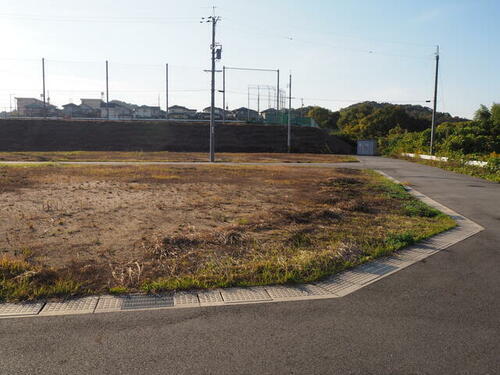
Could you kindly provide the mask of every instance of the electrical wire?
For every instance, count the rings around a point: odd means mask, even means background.
[[[72,17],[66,16],[54,16],[34,15],[22,14],[0,13],[0,18],[7,19],[21,20],[40,21],[67,22],[96,23],[143,23],[154,24],[177,23],[198,23],[200,18],[201,17],[108,17],[110,16],[102,17],[85,17],[76,16]]]

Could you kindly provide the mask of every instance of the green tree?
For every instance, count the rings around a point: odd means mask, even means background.
[[[485,123],[489,121],[491,118],[491,113],[489,109],[484,105],[481,105],[479,109],[475,112],[474,119],[476,121]]]
[[[491,118],[494,125],[499,126],[500,126],[500,103],[494,103],[491,108],[490,112],[491,114]]]
[[[331,110],[318,106],[316,106],[309,109],[307,113],[307,117],[313,118],[318,125],[322,128],[331,129],[337,129],[337,123],[340,116],[340,112],[332,112]]]
[[[307,117],[313,118],[317,123],[321,126],[327,122],[330,114],[330,110],[318,106],[314,106],[316,107],[311,108],[307,114]]]
[[[397,106],[389,106],[385,107],[379,108],[370,114],[362,118],[353,125],[344,125],[342,131],[359,139],[362,138],[377,138],[387,136],[392,129],[397,128],[408,131],[421,131],[429,127],[430,125],[429,121],[414,118],[407,114],[404,108]]]

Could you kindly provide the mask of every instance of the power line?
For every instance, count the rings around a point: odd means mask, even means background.
[[[319,42],[311,40],[299,38],[290,35],[288,36],[276,34],[274,30],[270,30],[265,33],[261,33],[259,34],[268,37],[281,39],[290,41],[291,42],[298,42],[303,44],[318,45],[326,46],[332,48],[337,49],[366,54],[380,55],[385,56],[394,57],[398,57],[414,59],[422,59],[426,60],[432,58],[429,56],[422,56],[392,53],[381,52],[376,49],[370,49],[358,48],[346,47],[341,45],[324,42]],[[239,32],[240,32],[252,35],[256,35],[254,26],[252,26],[251,32],[247,29],[243,29],[230,25],[229,27]],[[405,44],[404,42],[394,42],[386,41],[386,43],[390,43]]]
[[[38,15],[16,14],[0,13],[0,17],[6,19],[22,20],[41,21],[69,22],[92,23],[146,23],[151,24],[158,23],[162,24],[167,23],[198,23],[198,17],[112,17],[108,16],[102,17],[83,17],[77,16],[73,17],[69,16],[52,16]]]

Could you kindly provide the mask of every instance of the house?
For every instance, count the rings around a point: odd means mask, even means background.
[[[259,114],[257,111],[243,107],[231,111],[237,120],[242,121],[256,121],[261,119]]]
[[[226,109],[226,110],[216,107],[214,108],[215,118],[218,119],[223,119],[224,117],[224,111],[225,113],[225,119],[235,119],[235,118],[232,112]],[[210,114],[211,110],[211,107],[206,107],[203,111],[202,113],[206,113]]]
[[[62,112],[64,117],[69,118],[96,118],[101,117],[101,113],[100,109],[96,109],[85,104],[77,105],[73,103],[70,103],[62,106],[63,108]]]
[[[18,116],[34,117],[53,116],[57,116],[58,112],[57,107],[52,105],[49,103],[45,103],[39,99],[33,98],[16,98],[18,111]]]
[[[18,111],[19,116],[32,117],[38,117],[51,116],[51,117],[59,115],[59,112],[56,106],[44,102],[38,99],[34,98],[16,98]]]
[[[210,111],[206,112],[205,111],[197,113],[196,118],[202,120],[209,120],[211,119],[211,115]],[[218,121],[223,119],[222,113],[214,112],[214,119]]]
[[[105,102],[101,99],[83,99],[82,97],[81,102],[81,104],[84,105],[88,106],[96,110],[98,110],[100,111],[102,107]]]
[[[107,118],[115,120],[120,119],[128,119],[132,118],[133,110],[123,105],[113,102],[106,103],[102,102],[101,107],[101,118]]]
[[[195,118],[196,116],[197,110],[191,109],[185,108],[187,107],[179,106],[175,105],[168,108],[168,118],[171,119],[188,119]]]
[[[134,112],[134,118],[150,119],[154,119],[161,118],[161,111],[160,107],[156,106],[149,106],[144,105],[137,107]]]
[[[277,111],[275,108],[270,108],[265,110],[260,113],[264,120],[268,120],[267,121],[276,119]]]

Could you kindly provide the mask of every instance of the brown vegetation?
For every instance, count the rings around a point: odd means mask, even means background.
[[[159,151],[155,152],[111,151],[53,151],[33,152],[27,151],[25,152],[0,152],[0,161],[33,161],[41,162],[88,161],[149,162],[205,162],[209,159],[207,153],[195,152],[177,152]],[[358,161],[354,156],[326,154],[293,154],[271,153],[217,153],[216,157],[218,162],[241,162],[264,163],[276,162],[305,163],[326,163],[349,162],[356,162]]]
[[[259,166],[64,166],[52,165],[29,167],[0,167],[0,298],[20,299],[69,294],[105,292],[110,290],[149,291],[240,285],[310,281],[397,249],[453,226],[452,220],[422,205],[407,194],[401,186],[393,184],[372,172],[342,169]]]

